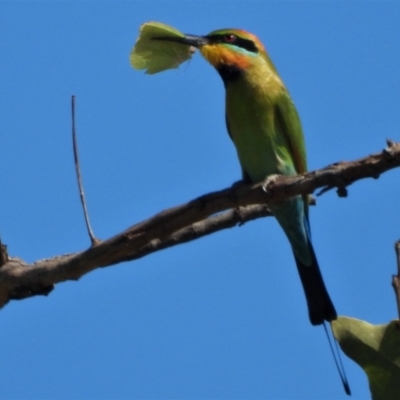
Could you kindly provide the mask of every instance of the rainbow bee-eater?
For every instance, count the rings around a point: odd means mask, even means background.
[[[182,38],[174,38],[162,37],[153,39],[172,41],[198,48],[204,58],[217,70],[223,81],[226,92],[226,124],[229,135],[235,145],[244,180],[253,183],[263,181],[270,176],[279,175],[291,176],[307,172],[307,165],[304,138],[298,113],[286,88],[264,47],[257,37],[243,30],[233,29],[223,29],[214,31],[205,36],[186,35]],[[271,205],[270,209],[283,229],[290,242],[306,298],[311,324],[318,325],[336,319],[337,315],[324,283],[311,241],[308,213],[308,196],[304,195]]]

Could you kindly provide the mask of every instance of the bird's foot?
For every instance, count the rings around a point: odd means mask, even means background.
[[[274,183],[277,179],[277,178],[281,176],[282,175],[276,174],[271,174],[273,175],[269,175],[264,181],[262,185],[262,188],[264,192],[268,193],[268,188],[269,186],[274,184]]]

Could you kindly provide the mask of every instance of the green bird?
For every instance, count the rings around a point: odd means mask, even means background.
[[[214,31],[205,36],[185,35],[181,37],[159,37],[153,39],[177,42],[198,48],[205,59],[217,70],[223,81],[226,92],[226,124],[229,135],[235,145],[244,180],[248,182],[260,182],[275,174],[291,176],[307,172],[307,165],[304,139],[300,120],[294,104],[284,84],[263,45],[255,35],[239,29],[223,29]],[[283,229],[290,242],[307,302],[311,325],[318,325],[337,318],[336,311],[325,286],[311,241],[308,212],[308,195],[295,197],[277,204],[271,205],[270,209]]]

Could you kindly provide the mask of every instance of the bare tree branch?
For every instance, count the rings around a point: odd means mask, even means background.
[[[368,178],[378,178],[380,174],[400,166],[400,143],[388,142],[388,148],[379,153],[351,162],[339,162],[322,169],[299,176],[291,177],[279,177],[274,183],[269,183],[266,192],[263,188],[263,182],[253,185],[239,184],[230,188],[204,195],[185,204],[161,212],[152,217],[129,228],[123,232],[105,241],[100,241],[86,251],[38,261],[30,265],[17,258],[9,257],[0,269],[0,307],[5,305],[10,299],[20,299],[37,295],[47,295],[53,288],[54,284],[68,280],[76,280],[94,269],[136,259],[165,248],[192,240],[225,228],[234,226],[269,214],[265,204],[274,203],[295,195],[311,193],[318,188],[339,188],[339,193],[344,193],[346,188],[357,180]],[[214,215],[226,210],[231,210],[221,215]]]

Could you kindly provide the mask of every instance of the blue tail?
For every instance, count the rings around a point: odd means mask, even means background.
[[[286,234],[291,244],[293,251],[299,275],[301,280],[307,303],[310,321],[312,325],[319,325],[325,321],[331,321],[337,318],[337,314],[324,283],[311,241],[311,236],[307,217],[304,208],[304,203],[302,197],[298,196],[294,198],[272,206],[272,211]]]
[[[310,321],[312,325],[319,325],[325,321],[331,321],[337,318],[337,314],[324,283],[323,279],[311,242],[309,242],[309,247],[311,254],[312,261],[311,265],[305,265],[300,259],[295,256],[295,259],[298,271],[303,287],[307,303]]]

